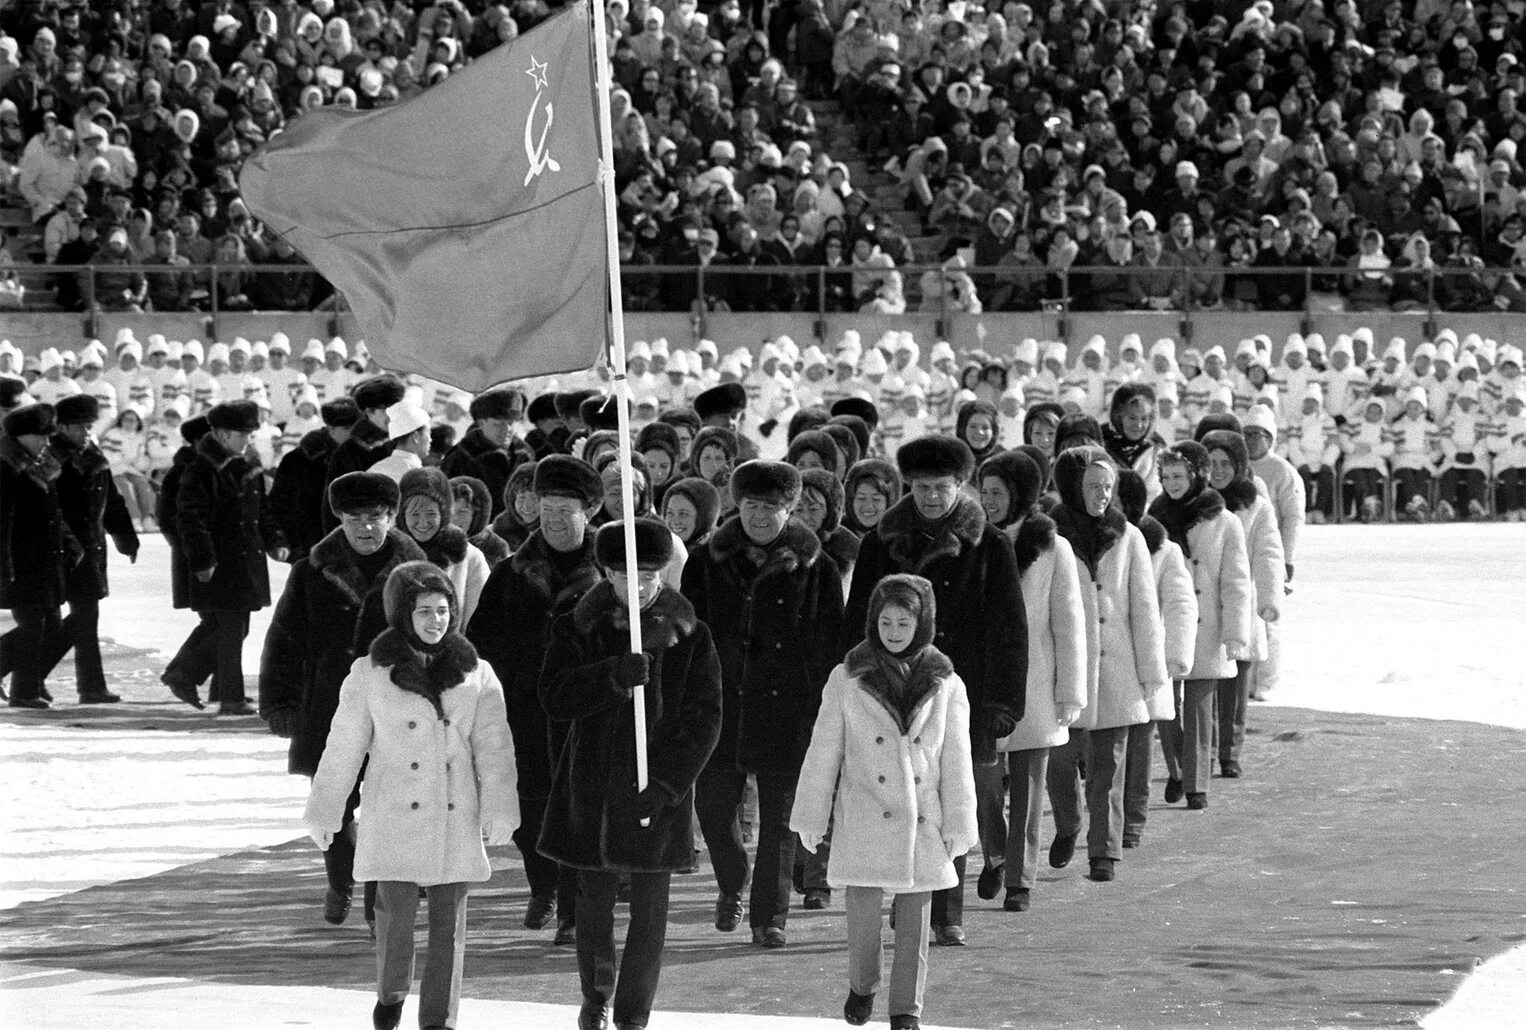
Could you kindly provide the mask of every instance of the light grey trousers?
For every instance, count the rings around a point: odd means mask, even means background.
[[[920,1017],[927,975],[932,892],[893,895],[892,903],[895,907],[894,954],[892,963],[888,1015],[908,1015]],[[877,993],[883,970],[883,892],[882,888],[849,886],[845,892],[845,902],[849,951],[849,984],[852,991],[860,995]]]
[[[419,1026],[429,1028],[455,1028],[464,966],[468,883],[451,883],[425,887],[428,909],[428,939],[424,973],[420,987]],[[419,899],[419,884],[401,881],[381,881],[377,883],[376,914],[377,995],[382,1003],[394,1004],[406,1000],[412,985],[415,967],[415,923]]]

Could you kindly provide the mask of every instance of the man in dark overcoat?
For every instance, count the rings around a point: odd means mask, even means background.
[[[288,772],[309,777],[316,775],[339,699],[341,687],[355,660],[367,654],[375,638],[387,627],[383,601],[384,586],[391,571],[405,562],[425,560],[424,552],[406,534],[394,528],[399,500],[398,484],[382,474],[361,472],[345,474],[328,486],[328,503],[341,524],[294,564],[264,640],[259,679],[259,712],[274,735],[289,739]],[[345,807],[342,828],[324,854],[328,885],[324,907],[327,921],[342,924],[351,908],[355,838],[352,825],[360,797],[358,781]],[[373,923],[374,888],[367,885],[366,919]]]
[[[603,488],[599,475],[586,463],[566,455],[551,455],[536,464],[533,488],[541,508],[539,525],[520,548],[491,572],[466,636],[491,665],[504,688],[508,720],[514,739],[521,822],[513,837],[523,860],[532,896],[523,925],[538,930],[557,917],[556,943],[569,944],[575,941],[576,872],[543,855],[537,848],[551,787],[552,771],[567,731],[564,723],[552,728],[539,699],[539,678],[555,618],[570,611],[602,577],[594,557],[594,535],[588,524],[602,506]]]
[[[249,628],[250,613],[271,604],[266,549],[280,561],[287,554],[270,519],[265,495],[263,469],[248,448],[249,436],[259,425],[258,407],[253,401],[222,402],[207,413],[209,431],[196,445],[196,454],[183,473],[176,503],[176,531],[189,573],[189,603],[210,628],[216,660],[209,699],[218,703],[220,714],[255,715],[244,693],[242,647]]]
[[[664,523],[644,517],[635,522],[642,653],[632,655],[624,523],[608,523],[596,534],[596,558],[607,578],[590,589],[568,614],[556,619],[539,682],[539,696],[551,722],[567,726],[567,738],[557,763],[539,844],[542,853],[578,871],[577,948],[582,995],[579,1027],[602,1027],[611,1000],[615,1026],[645,1026],[652,1008],[661,967],[672,873],[689,867],[693,848],[693,785],[717,742],[721,721],[720,669],[709,631],[682,594],[664,585],[662,571],[673,558],[673,536]],[[637,787],[633,696],[637,689],[644,692],[649,778],[644,790]],[[622,875],[630,880],[630,924],[616,974],[614,914]]]
[[[352,388],[351,395],[361,415],[352,425],[350,433],[334,450],[329,459],[324,487],[341,476],[356,471],[366,471],[392,453],[396,442],[390,439],[387,409],[402,401],[406,394],[406,385],[395,375],[387,373],[360,382]],[[338,526],[338,518],[325,506],[322,510],[325,531],[330,531]]]
[[[190,609],[190,574],[181,544],[177,521],[178,496],[185,471],[196,458],[196,446],[210,429],[206,416],[199,415],[182,422],[180,431],[183,442],[161,484],[156,509],[156,519],[162,535],[170,547],[171,567],[172,607],[177,610]],[[199,693],[200,684],[212,675],[216,667],[215,633],[216,623],[202,619],[187,637],[170,661],[160,678],[175,697],[198,709],[204,708]]]
[[[535,459],[530,447],[513,432],[513,425],[524,415],[524,396],[516,389],[504,388],[487,391],[473,399],[468,410],[474,423],[462,439],[444,457],[441,466],[447,477],[470,476],[480,480],[486,485],[492,505],[491,518],[495,518],[505,510],[504,490],[515,468]]]
[[[953,437],[937,435],[916,439],[899,448],[895,460],[911,494],[893,505],[861,543],[842,625],[844,646],[855,646],[863,639],[869,600],[877,583],[887,574],[915,574],[932,581],[937,607],[935,647],[947,655],[966,687],[971,710],[972,753],[977,764],[996,762],[995,741],[1013,731],[1024,710],[1027,663],[1026,618],[1014,548],[1004,533],[988,523],[981,505],[960,490],[974,469],[974,457],[966,443]],[[965,855],[954,861],[961,884],[934,894],[932,924],[939,945],[963,945],[962,917]]]
[[[690,554],[682,574],[682,591],[713,634],[723,676],[723,719],[720,742],[696,784],[696,809],[718,882],[715,926],[724,933],[736,929],[742,916],[741,893],[749,874],[737,812],[750,774],[756,776],[758,791],[758,847],[749,901],[749,919],[754,943],[770,948],[784,946],[796,839],[788,824],[798,778],[826,680],[844,653],[840,640],[843,611],[842,580],[835,564],[823,555],[817,535],[789,518],[802,493],[799,471],[783,462],[757,460],[743,463],[732,473],[730,486],[739,514],[719,527],[705,546]]]
[[[289,549],[289,558],[293,563],[306,556],[314,545],[326,535],[325,518],[327,503],[328,465],[336,449],[346,441],[360,416],[359,408],[351,397],[341,397],[323,404],[320,409],[323,426],[304,435],[297,446],[280,459],[275,474],[270,497],[272,516]]]

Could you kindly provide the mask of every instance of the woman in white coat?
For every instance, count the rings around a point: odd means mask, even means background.
[[[977,480],[988,519],[1014,541],[1028,630],[1027,696],[1024,714],[1013,733],[997,741],[996,750],[1006,755],[1006,762],[976,768],[977,779],[1007,775],[1007,790],[978,789],[979,799],[995,798],[995,810],[980,813],[986,864],[979,879],[978,893],[987,900],[994,898],[999,886],[1005,886],[1004,910],[1016,912],[1028,910],[1036,880],[1045,782],[1051,748],[1064,745],[1087,700],[1084,613],[1076,561],[1068,542],[1057,536],[1055,523],[1036,508],[1048,474],[1029,454],[1017,449],[990,457],[981,467]]]
[[[404,472],[400,484],[400,526],[424,551],[429,560],[445,571],[459,600],[463,626],[470,624],[490,572],[488,562],[482,551],[469,541],[464,531],[450,523],[454,500],[449,480],[438,467],[425,467]]]
[[[1149,698],[1168,687],[1164,653],[1164,638],[1151,563],[1143,537],[1112,503],[1118,474],[1112,459],[1100,447],[1084,446],[1062,452],[1056,460],[1053,477],[1061,501],[1051,512],[1059,535],[1067,540],[1086,573],[1081,583],[1088,655],[1088,701],[1076,726],[1087,731],[1086,744],[1089,878],[1099,882],[1112,881],[1122,848],[1124,775],[1129,727],[1149,720]],[[1051,848],[1050,864],[1067,865],[1080,825],[1078,760],[1081,753],[1072,733],[1072,742],[1052,756],[1047,781],[1057,825],[1056,846]]]
[[[1139,848],[1147,820],[1154,737],[1157,725],[1173,725],[1176,718],[1178,685],[1192,667],[1199,615],[1194,586],[1180,547],[1171,540],[1162,524],[1146,513],[1148,488],[1143,478],[1131,468],[1119,472],[1118,496],[1121,508],[1129,522],[1141,531],[1149,552],[1164,631],[1166,667],[1173,689],[1159,691],[1147,701],[1149,721],[1130,727],[1125,774],[1123,848]]]
[[[918,576],[895,574],[881,579],[870,598],[865,637],[830,674],[799,779],[790,824],[808,850],[815,851],[832,823],[833,840],[827,871],[828,883],[845,891],[849,954],[849,993],[843,1016],[851,1025],[863,1025],[871,1016],[882,973],[881,915],[885,891],[892,893],[895,945],[889,1003],[892,1028],[918,1028],[926,979],[932,892],[955,886],[954,856],[966,854],[978,841],[967,691],[948,658],[931,644],[935,631],[935,599],[931,583]]]
[[[1162,747],[1168,771],[1165,801],[1175,805],[1185,793],[1189,810],[1206,809],[1212,756],[1215,702],[1220,681],[1236,676],[1236,661],[1250,654],[1253,616],[1250,568],[1240,520],[1226,510],[1222,496],[1207,484],[1210,457],[1202,445],[1191,441],[1178,444],[1161,456],[1162,493],[1149,510],[1187,559],[1197,606],[1196,634],[1188,671],[1183,680],[1176,719],[1160,722]]]
[[[402,564],[390,574],[383,592],[388,628],[377,637],[369,653],[355,661],[344,685],[304,815],[304,824],[319,847],[327,851],[340,827],[347,799],[367,758],[354,870],[356,880],[377,882],[376,927],[378,994],[372,1025],[387,1030],[397,1027],[413,979],[415,918],[421,886],[429,903],[428,950],[420,994],[419,1025],[424,1028],[455,1027],[464,959],[467,885],[490,878],[491,869],[483,842],[505,845],[518,822],[514,764],[502,689],[492,670],[460,633],[459,609],[450,582],[439,568],[422,561]]]
[[[1218,692],[1217,747],[1221,774],[1228,779],[1241,776],[1241,752],[1244,740],[1251,662],[1264,661],[1268,655],[1266,625],[1277,621],[1285,588],[1285,558],[1274,508],[1255,484],[1243,435],[1229,430],[1215,430],[1205,435],[1201,441],[1208,452],[1209,484],[1222,495],[1227,510],[1237,516],[1243,528],[1253,587],[1252,608],[1255,614],[1250,654],[1236,662],[1236,675],[1220,681]]]

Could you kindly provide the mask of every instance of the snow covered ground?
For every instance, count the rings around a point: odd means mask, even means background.
[[[136,566],[112,556],[112,597],[103,604],[101,635],[145,653],[131,673],[111,681],[130,703],[107,710],[73,708],[66,689],[53,691],[63,704],[46,715],[10,712],[0,721],[0,758],[5,764],[9,798],[0,811],[0,907],[157,872],[206,858],[297,838],[306,781],[284,775],[284,746],[253,719],[220,719],[176,703],[156,680],[165,660],[196,620],[169,607],[168,554],[161,539],[150,537]],[[1526,526],[1311,527],[1304,534],[1285,618],[1283,683],[1269,704],[1329,711],[1475,721],[1526,730]],[[289,1009],[293,988],[258,989],[175,980],[133,980],[0,965],[0,1024],[65,1028],[102,1023],[130,1029],[199,1017],[215,1005],[226,1030],[270,1025],[261,1015],[275,990]],[[1515,1018],[1526,1006],[1526,950],[1518,950],[1482,966],[1448,1006],[1426,1019],[1427,1030],[1518,1025]],[[473,1024],[544,1026],[551,1018],[570,1023],[570,1009],[472,1000],[462,1008]],[[355,992],[302,989],[301,1004],[315,1027],[351,1022],[360,1005]],[[680,1022],[719,1028],[836,1026],[829,1021],[688,1015]],[[244,657],[252,685],[269,609],[255,617]],[[272,565],[272,591],[279,594],[286,569]]]

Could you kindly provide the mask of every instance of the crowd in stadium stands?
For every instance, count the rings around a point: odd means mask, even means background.
[[[1520,0],[1338,0],[1332,3],[1028,3],[722,2],[611,0],[613,111],[627,297],[631,308],[767,310],[1034,310],[1065,298],[1079,308],[1526,310],[1522,7]],[[14,4],[0,16],[0,165],[6,189],[24,198],[41,261],[99,265],[94,302],[106,309],[250,308],[307,309],[327,302],[331,289],[245,211],[235,185],[241,160],[291,119],[322,105],[367,109],[403,101],[550,15],[546,3],[187,2],[42,2]],[[829,274],[642,274],[649,264],[715,269],[829,265]],[[111,272],[108,266],[140,261],[195,266],[216,257],[220,271]],[[818,126],[811,101],[838,100],[830,132]],[[921,257],[945,266],[903,282],[901,270]],[[57,283],[62,306],[83,304],[75,282]],[[29,247],[13,239],[0,262],[25,262]],[[242,272],[245,263],[292,264],[292,271]],[[854,182],[850,160],[878,183]]]

